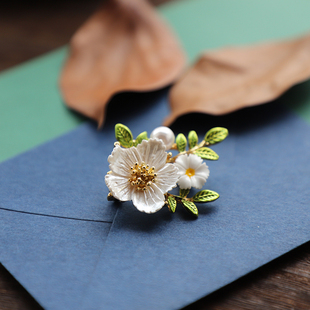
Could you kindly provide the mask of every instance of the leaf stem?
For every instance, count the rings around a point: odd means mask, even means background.
[[[200,148],[204,147],[205,145],[209,145],[209,143],[207,143],[204,139],[203,141],[199,143],[199,144],[192,148],[187,151],[180,152],[180,153],[175,156],[170,158],[167,162],[172,163],[174,163],[178,156],[179,157],[181,155],[189,154],[193,153]]]
[[[192,198],[183,197],[176,195],[168,193],[165,194],[166,200],[168,196],[171,196],[175,198],[178,203],[179,201],[179,203],[183,200],[192,201]]]

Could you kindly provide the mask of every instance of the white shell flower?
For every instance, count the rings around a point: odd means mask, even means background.
[[[181,155],[176,159],[175,164],[179,169],[179,174],[180,178],[178,182],[181,189],[189,189],[192,187],[199,189],[204,185],[210,173],[208,167],[199,156],[192,154],[187,155]]]
[[[147,213],[153,213],[158,211],[164,206],[165,200],[164,194],[174,188],[178,179],[178,169],[174,164],[166,163],[167,155],[165,151],[165,146],[161,139],[150,139],[144,140],[137,147],[125,148],[125,149],[117,145],[114,149],[108,160],[111,173],[106,175],[105,180],[107,186],[114,197],[121,201],[127,201],[132,200],[133,204],[139,211]]]

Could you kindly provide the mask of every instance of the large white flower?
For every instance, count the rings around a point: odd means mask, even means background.
[[[189,189],[192,187],[199,189],[204,185],[210,173],[208,167],[199,156],[192,154],[187,155],[181,155],[176,159],[175,164],[179,169],[179,174],[180,178],[178,182],[181,189]]]
[[[178,169],[174,164],[166,163],[167,155],[163,141],[158,139],[143,140],[137,147],[125,148],[116,145],[108,160],[111,173],[106,175],[105,180],[107,186],[114,197],[121,201],[127,201],[131,200],[136,208],[140,211],[148,213],[152,213],[156,212],[164,206],[165,200],[164,194],[174,188],[178,179]]]

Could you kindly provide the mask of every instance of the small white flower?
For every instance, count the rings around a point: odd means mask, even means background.
[[[138,146],[125,149],[119,146],[115,147],[108,160],[111,173],[106,175],[105,180],[107,186],[114,197],[121,201],[127,201],[131,200],[136,208],[141,212],[152,213],[156,212],[164,206],[165,200],[164,194],[174,188],[178,179],[178,169],[174,164],[166,163],[167,155],[165,151],[165,146],[161,139],[149,139],[148,141],[144,140]]]
[[[180,178],[178,182],[181,189],[189,189],[192,187],[199,189],[204,185],[210,173],[208,167],[199,156],[192,154],[188,155],[181,155],[176,159],[175,164],[179,169],[179,174]]]

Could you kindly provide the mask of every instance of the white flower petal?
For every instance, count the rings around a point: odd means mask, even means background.
[[[199,168],[195,170],[195,175],[198,176],[204,177],[206,180],[209,176],[210,172],[208,167],[204,162]]]
[[[181,176],[185,174],[186,173],[186,169],[184,167],[177,163],[174,163],[174,164],[178,169],[178,175]]]
[[[179,177],[178,172],[178,167],[173,164],[166,164],[163,168],[158,171],[158,175],[156,179],[156,185],[161,189],[162,193],[166,193],[175,187]]]
[[[183,177],[182,175],[178,181],[178,183],[181,189],[190,189],[191,187],[191,181],[190,177],[186,176],[188,175],[183,175]]]
[[[149,187],[146,191],[134,191],[132,196],[132,200],[134,205],[139,211],[147,213],[154,213],[161,209],[164,205],[164,203],[165,199],[163,194],[158,187],[156,187],[154,183],[153,185]]]
[[[187,166],[195,170],[202,164],[203,160],[198,156],[193,154],[189,154],[188,159],[188,163],[190,164]]]
[[[118,146],[116,147],[115,147],[112,153],[108,158],[108,160],[110,164],[109,166],[110,170],[117,174],[121,175],[125,177],[130,177],[130,167],[132,167],[133,166],[135,162],[140,162],[141,158],[139,153],[135,147],[127,148],[129,149],[124,149]]]
[[[128,168],[129,169],[134,166],[134,165],[136,162],[140,163],[141,161],[141,157],[139,153],[135,147],[132,147],[128,149],[123,150],[126,152],[124,157],[122,159]]]
[[[165,146],[162,140],[156,139],[149,139],[148,141],[144,140],[137,147],[138,152],[141,154],[142,161],[146,162],[145,163],[150,165],[150,167],[154,166],[157,170],[161,169],[166,163],[167,154],[165,151]]]
[[[192,187],[199,189],[203,188],[202,187],[206,182],[206,178],[204,178],[200,176],[194,175],[196,176],[191,177],[191,183]]]
[[[131,200],[132,191],[132,187],[128,181],[128,179],[116,174],[112,173],[113,174],[108,174],[105,176],[105,180],[106,184],[113,196],[117,199],[121,201],[126,201]]]
[[[182,155],[178,157],[177,158],[175,162],[177,165],[183,167],[185,170],[189,168],[189,163],[188,156],[186,155]]]

